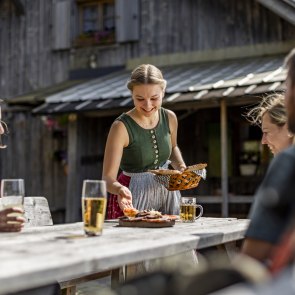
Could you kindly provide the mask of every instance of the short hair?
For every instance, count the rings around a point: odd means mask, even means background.
[[[288,69],[288,77],[291,81],[292,85],[295,85],[295,47],[287,56],[285,59],[285,65]]]
[[[276,93],[275,94],[271,94],[263,98],[259,105],[251,109],[246,115],[247,120],[253,124],[253,125],[257,125],[261,127],[262,122],[262,118],[267,112],[269,116],[271,121],[271,122],[279,127],[281,127],[285,125],[287,121],[287,117],[284,99],[284,95]]]
[[[133,91],[133,87],[137,85],[149,84],[153,84],[160,85],[163,90],[165,90],[167,82],[166,81],[163,77],[162,73],[158,68],[153,65],[149,64],[142,64],[134,69],[131,74],[130,80],[127,83],[127,88],[131,91]]]

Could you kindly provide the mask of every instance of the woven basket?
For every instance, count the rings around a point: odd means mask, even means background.
[[[184,190],[191,189],[197,187],[201,178],[206,179],[206,169],[207,164],[195,164],[197,165],[188,166],[183,172],[176,170],[167,170],[163,169],[155,170],[147,170],[155,175],[155,180],[165,186],[169,191],[180,190]]]

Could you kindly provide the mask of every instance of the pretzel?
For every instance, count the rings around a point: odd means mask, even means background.
[[[156,170],[149,170],[147,171],[157,175],[177,175],[182,173],[181,171],[177,170],[171,170],[163,169],[160,169]]]

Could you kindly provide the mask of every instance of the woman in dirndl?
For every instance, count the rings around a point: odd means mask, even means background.
[[[123,215],[122,209],[134,207],[139,210],[148,210],[153,209],[161,212],[164,214],[179,214],[180,200],[180,191],[168,191],[165,187],[154,180],[153,174],[147,171],[151,169],[167,168],[169,163],[175,169],[183,171],[186,167],[179,148],[177,145],[177,132],[178,122],[175,113],[161,107],[163,99],[165,93],[166,83],[160,70],[155,66],[148,64],[143,64],[134,69],[128,82],[127,86],[131,93],[134,104],[134,108],[122,114],[113,122],[108,135],[105,151],[103,167],[103,178],[107,184],[107,189],[110,194],[108,199],[107,214],[107,219],[114,219]],[[123,171],[118,176],[119,169]]]

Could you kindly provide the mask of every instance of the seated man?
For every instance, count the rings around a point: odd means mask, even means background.
[[[23,217],[17,216],[11,216],[10,213],[23,213],[23,210],[20,208],[8,208],[0,211],[0,232],[20,232],[23,227],[25,220]],[[58,283],[53,283],[53,284],[24,291],[14,293],[10,293],[10,295],[60,295],[60,288]],[[0,108],[0,137],[5,131],[2,124],[1,117],[1,106]],[[1,139],[0,142],[1,148],[5,148],[6,146],[1,145]]]
[[[273,160],[261,185],[256,193],[254,205],[251,210],[250,215],[251,222],[247,232],[245,241],[242,250],[243,253],[252,257],[264,263],[268,262],[275,247],[279,242],[283,234],[291,223],[295,213],[295,187],[294,183],[295,177],[295,146],[292,146],[277,155]],[[287,119],[289,130],[295,135],[295,49],[294,49],[286,59],[286,63],[288,67],[287,86],[285,101],[287,112]]]

